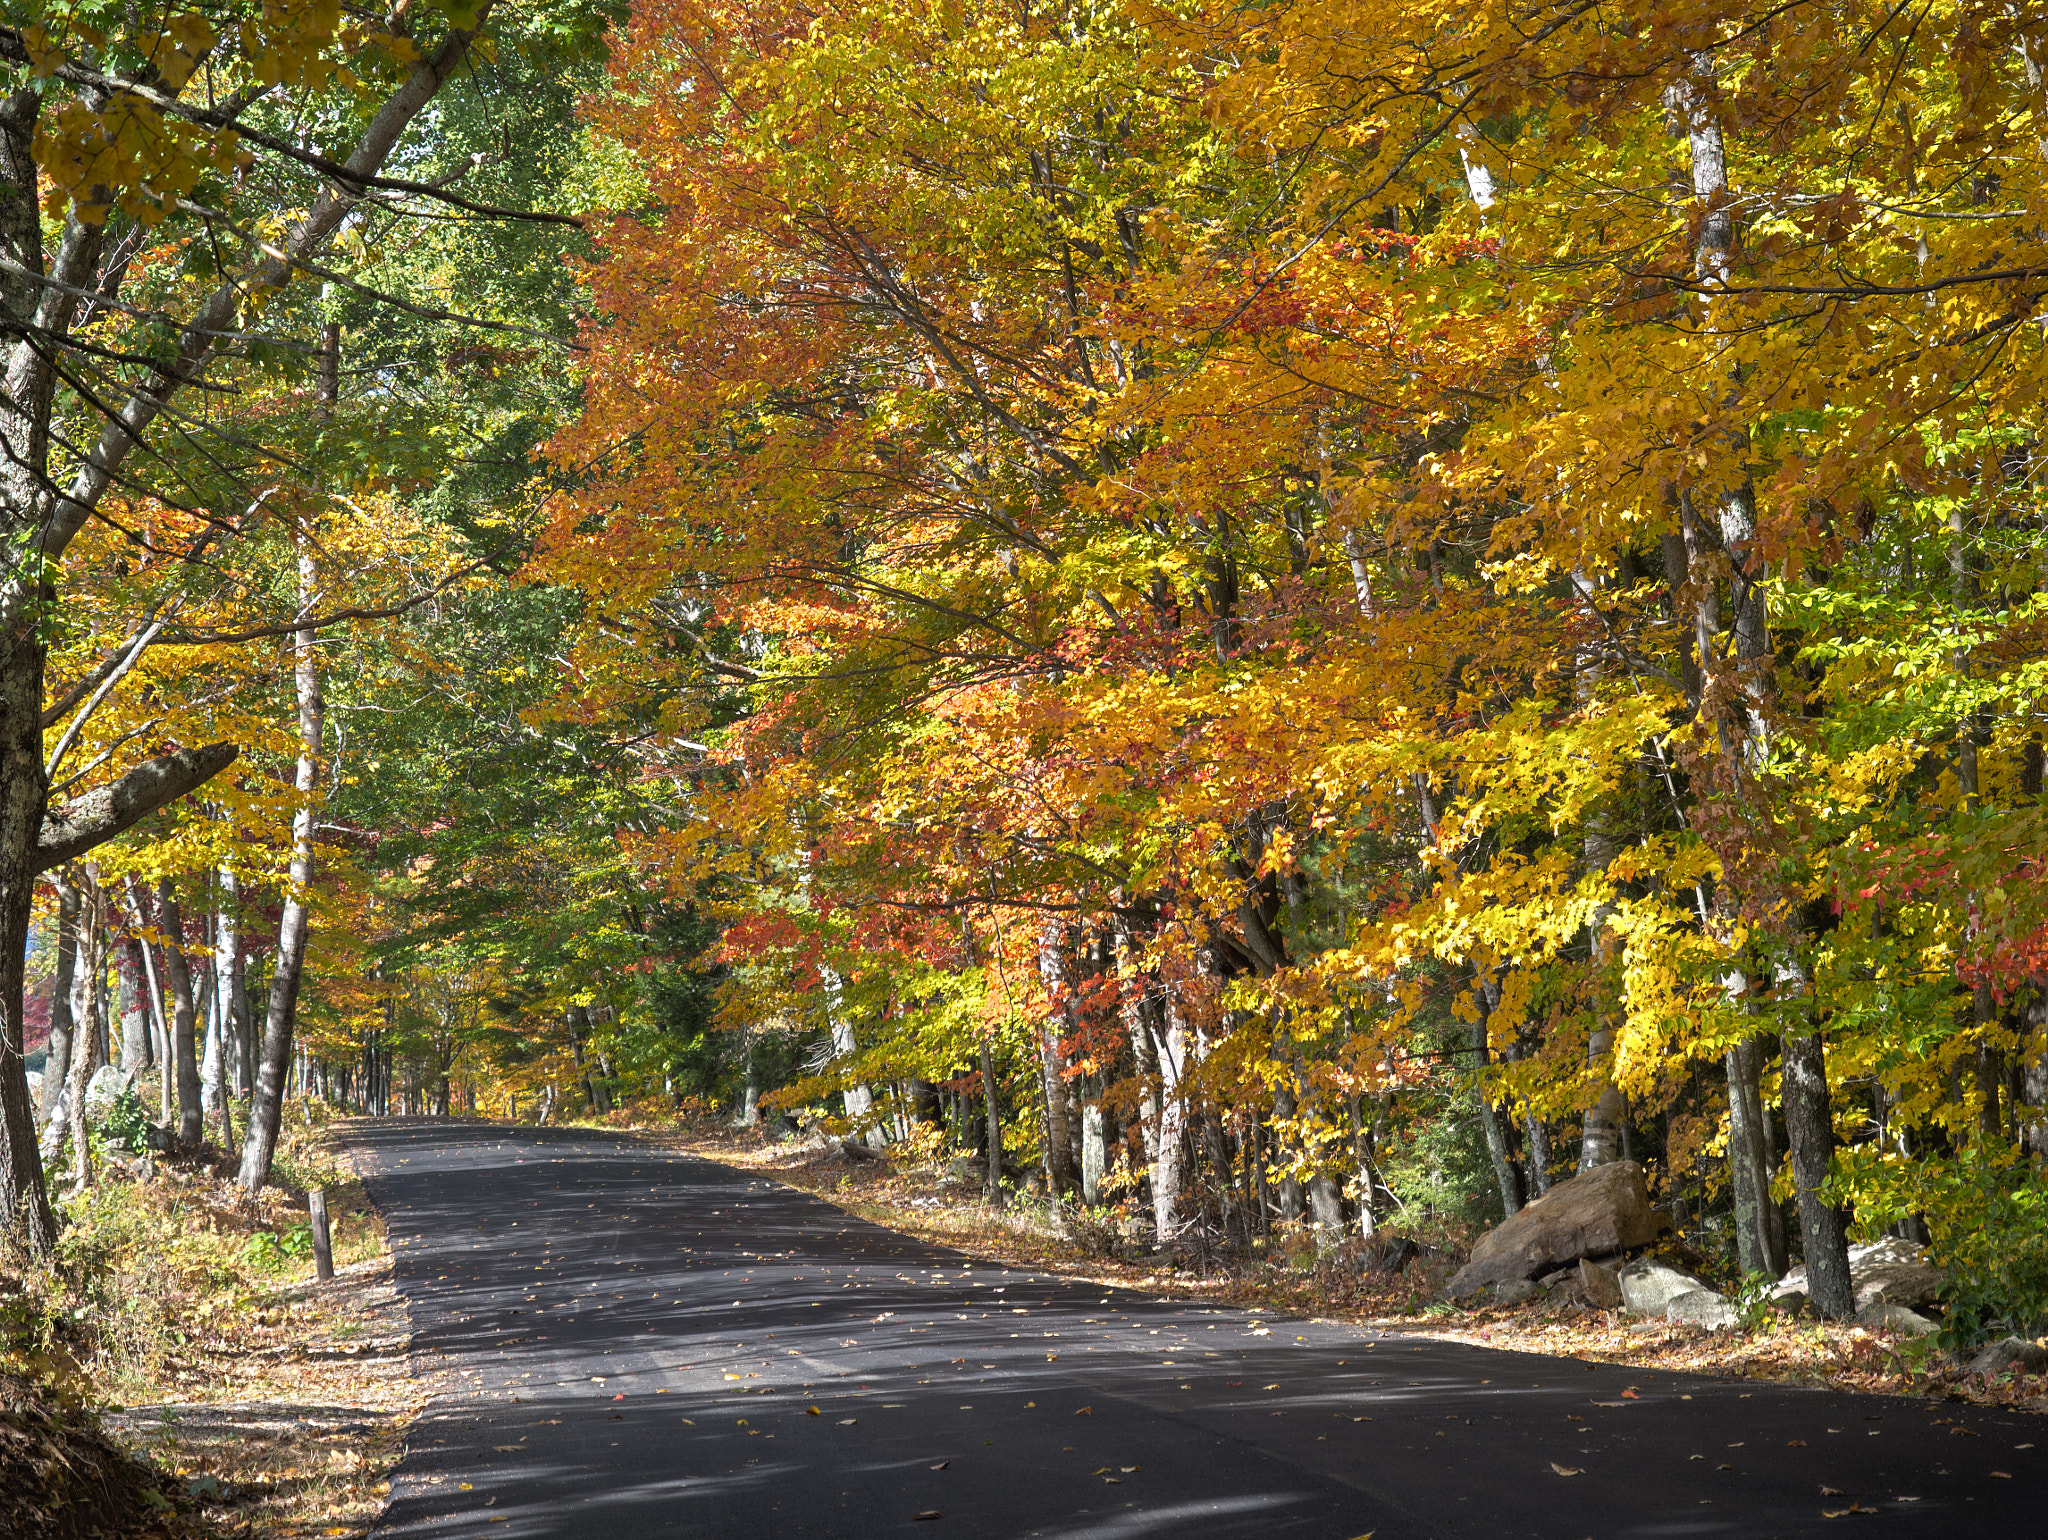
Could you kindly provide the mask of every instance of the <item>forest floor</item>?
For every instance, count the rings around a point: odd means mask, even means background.
[[[1372,1270],[1361,1242],[1319,1253],[1308,1235],[1279,1233],[1249,1260],[1217,1250],[1156,1254],[1125,1241],[1112,1223],[1066,1220],[1041,1200],[1016,1199],[1002,1213],[990,1210],[979,1187],[960,1181],[944,1164],[898,1167],[885,1159],[851,1161],[818,1145],[699,1123],[674,1135],[681,1149],[801,1188],[873,1222],[982,1258],[1155,1293],[1401,1331],[1427,1338],[1674,1372],[1828,1387],[1839,1391],[1945,1398],[2048,1414],[2048,1375],[1974,1375],[1930,1340],[1770,1314],[1754,1328],[1713,1332],[1586,1305],[1565,1292],[1517,1306],[1466,1310],[1439,1302],[1440,1287],[1464,1257],[1454,1237],[1442,1237],[1393,1275]]]
[[[405,1432],[433,1387],[412,1373],[407,1307],[393,1285],[383,1226],[343,1155],[321,1130],[301,1123],[287,1130],[271,1185],[254,1206],[233,1182],[235,1159],[212,1148],[174,1162],[159,1159],[143,1181],[137,1163],[105,1162],[92,1189],[61,1204],[66,1227],[54,1268],[25,1275],[18,1322],[0,1346],[0,1372],[13,1367],[40,1392],[17,1419],[26,1438],[38,1410],[47,1429],[33,1458],[56,1459],[55,1431],[129,1454],[145,1468],[127,1472],[135,1489],[170,1494],[166,1508],[140,1497],[169,1533],[279,1538],[364,1536],[384,1505]],[[312,1184],[327,1189],[337,1276],[328,1284],[314,1281],[305,1191]],[[63,1534],[61,1488],[52,1485],[41,1528],[25,1523],[6,1532]],[[131,1532],[119,1521],[106,1534]]]

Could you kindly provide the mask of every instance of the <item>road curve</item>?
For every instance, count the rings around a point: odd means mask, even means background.
[[[1123,1540],[1145,1537],[1560,1537],[1963,1536],[2034,1533],[2048,1490],[2048,1426],[2024,1414],[1611,1368],[1173,1301],[979,1263],[852,1218],[817,1199],[712,1163],[602,1133],[443,1120],[354,1122],[346,1135],[386,1220],[421,1351],[451,1378],[415,1426],[377,1537],[776,1537],[956,1536]]]

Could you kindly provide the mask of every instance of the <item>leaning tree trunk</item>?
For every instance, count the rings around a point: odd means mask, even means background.
[[[310,890],[314,875],[315,795],[325,712],[317,664],[315,629],[305,625],[295,633],[295,681],[301,745],[294,779],[300,803],[294,816],[292,854],[256,1077],[238,1180],[253,1197],[269,1177],[279,1131],[283,1098],[291,1064],[296,1005],[307,944]],[[310,617],[317,590],[317,575],[309,539],[302,537],[298,551],[300,617]]]

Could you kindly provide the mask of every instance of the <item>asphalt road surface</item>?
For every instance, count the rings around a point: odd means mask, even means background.
[[[853,1219],[817,1199],[714,1164],[593,1132],[395,1119],[350,1130],[388,1224],[420,1349],[452,1382],[417,1421],[379,1537],[866,1537],[895,1534],[1131,1540],[1141,1537],[1521,1537],[2011,1536],[2041,1534],[2048,1491],[2048,1423],[2024,1414],[1718,1381],[1474,1348],[1104,1288],[976,1262]]]

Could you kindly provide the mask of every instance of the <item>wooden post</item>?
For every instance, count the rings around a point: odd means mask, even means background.
[[[324,1189],[314,1188],[308,1194],[309,1212],[318,1280],[322,1282],[331,1281],[334,1275],[329,1224]]]

